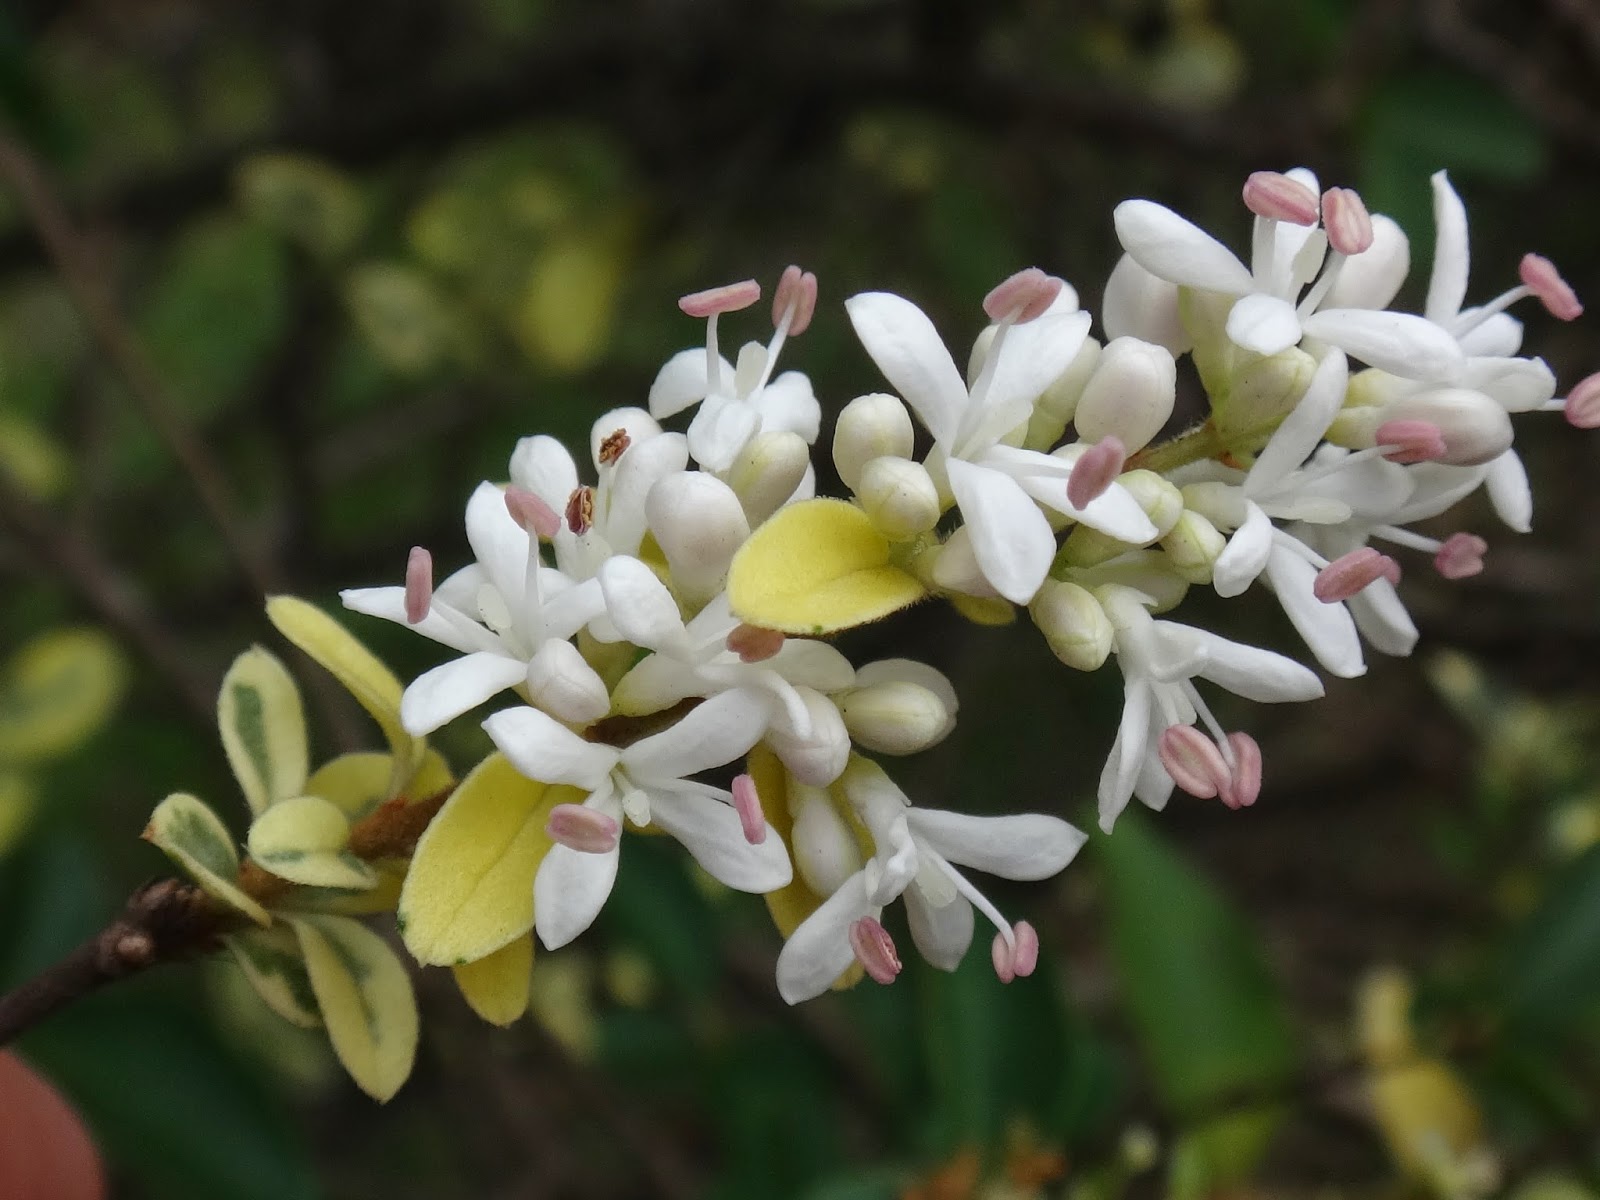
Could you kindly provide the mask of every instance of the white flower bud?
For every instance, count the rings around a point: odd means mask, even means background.
[[[849,690],[838,697],[838,706],[846,727],[854,741],[866,749],[888,754],[903,755],[921,752],[940,741],[951,725],[951,714],[939,696],[928,688],[906,681],[886,681]]]
[[[1347,259],[1341,268],[1337,279],[1322,303],[1323,308],[1362,308],[1378,310],[1386,308],[1398,292],[1409,270],[1410,264],[1408,239],[1397,223],[1387,216],[1376,214],[1371,217],[1373,241],[1368,249]]]
[[[662,434],[662,427],[646,410],[635,407],[624,407],[609,411],[596,420],[591,428],[590,445],[592,462],[599,463],[601,445],[619,430],[626,433],[629,445]]]
[[[799,736],[786,708],[778,705],[765,738],[767,744],[798,780],[817,786],[827,786],[840,776],[849,760],[850,737],[838,708],[830,699],[810,687],[798,686],[794,689],[801,697],[809,715],[811,728],[805,736]]]
[[[786,503],[800,485],[810,464],[810,448],[798,433],[784,431],[759,434],[750,441],[732,465],[726,479],[742,503],[749,525],[754,529]]]
[[[793,819],[790,847],[796,870],[808,888],[819,896],[830,896],[864,864],[861,849],[853,832],[825,789],[805,784],[791,778],[788,782],[790,808]]]
[[[1104,663],[1112,647],[1114,630],[1101,605],[1088,590],[1076,584],[1048,578],[1029,605],[1030,614],[1057,658],[1065,664],[1078,670],[1093,671]]]
[[[1160,345],[1130,337],[1117,338],[1105,346],[1078,402],[1074,419],[1080,439],[1095,443],[1107,436],[1117,436],[1130,454],[1142,448],[1154,438],[1172,414],[1176,385],[1176,363],[1171,353]]]
[[[1387,406],[1382,412],[1382,421],[1418,420],[1438,426],[1447,451],[1440,461],[1449,465],[1468,466],[1484,464],[1498,457],[1512,446],[1513,429],[1508,415],[1499,403],[1480,392],[1459,388],[1440,388],[1414,394]]]
[[[882,456],[866,463],[861,472],[856,494],[863,510],[879,531],[892,541],[908,540],[933,528],[938,522],[941,510],[938,492],[926,468],[905,458]]]
[[[586,724],[606,715],[610,707],[610,698],[604,682],[572,643],[564,640],[549,640],[529,660],[527,675],[528,698],[537,707],[565,722]]]
[[[1141,266],[1128,255],[1124,255],[1108,279],[1102,303],[1102,320],[1111,338],[1130,336],[1163,346],[1175,357],[1191,348],[1192,340],[1179,315],[1179,291],[1177,285],[1156,276]]]
[[[1086,338],[1078,353],[1066,369],[1039,397],[1030,418],[1023,443],[1024,447],[1045,452],[1058,444],[1074,415],[1085,385],[1092,374],[1101,354],[1101,344],[1093,338]]]
[[[1377,368],[1368,368],[1350,375],[1343,407],[1347,409],[1387,405],[1417,390],[1414,381],[1404,379]]]
[[[910,416],[904,404],[894,395],[875,393],[854,398],[841,412],[836,423],[833,444],[833,461],[841,479],[853,493],[857,488],[861,472],[867,462],[882,456],[909,458],[914,450],[914,431]]]
[[[1170,533],[1162,539],[1161,544],[1174,571],[1189,583],[1203,584],[1211,582],[1213,569],[1227,542],[1214,524],[1198,512],[1190,510],[1184,512]]]
[[[1122,473],[1117,482],[1130,492],[1157,529],[1157,537],[1165,536],[1177,522],[1184,509],[1183,495],[1178,487],[1156,472],[1142,469]]]
[[[862,666],[856,671],[855,681],[857,686],[864,687],[892,681],[910,682],[933,692],[939,699],[948,715],[947,725],[939,735],[940,741],[954,729],[959,700],[953,684],[943,672],[926,663],[906,658],[893,658],[873,661]]]
[[[1294,347],[1266,358],[1243,354],[1244,365],[1232,373],[1220,402],[1214,390],[1212,421],[1227,444],[1260,447],[1303,397],[1319,364],[1307,351]]]
[[[667,559],[675,586],[684,599],[697,606],[722,589],[732,556],[749,536],[750,528],[739,499],[727,484],[705,472],[681,472],[661,478],[652,488],[645,502],[648,524]]]

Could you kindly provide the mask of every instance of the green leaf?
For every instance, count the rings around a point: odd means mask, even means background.
[[[235,185],[241,206],[261,223],[320,257],[333,260],[347,252],[361,236],[366,220],[365,207],[356,181],[330,164],[307,156],[289,153],[264,153],[250,157],[236,170]]]
[[[459,345],[460,333],[452,315],[452,309],[427,276],[411,266],[395,262],[368,262],[351,270],[345,284],[345,300],[355,324],[379,358],[395,373],[411,376],[423,375],[438,365]]]
[[[92,629],[63,629],[41,635],[24,646],[9,663],[0,682],[0,760],[13,763],[36,762],[58,756],[80,744],[103,725],[124,689],[124,661],[114,642],[104,634]]]
[[[185,793],[176,793],[167,797],[154,811],[142,836],[161,849],[207,893],[263,926],[271,924],[271,917],[259,903],[239,889],[234,882],[240,863],[232,838],[225,826],[212,810],[196,797]]]
[[[6,475],[16,487],[36,499],[47,500],[54,498],[65,488],[71,477],[71,465],[67,454],[40,426],[14,414],[0,412],[0,474]]]
[[[309,769],[304,715],[300,693],[287,669],[274,655],[255,646],[236,658],[221,685],[218,703],[218,721],[225,753],[252,813],[260,815],[276,802],[302,793]]]
[[[26,776],[16,772],[0,769],[0,861],[19,843],[27,832],[38,803],[37,790]]]
[[[276,1014],[302,1028],[320,1028],[323,1023],[298,941],[291,931],[281,926],[274,926],[268,929],[247,931],[223,939],[253,989]]]
[[[1552,883],[1540,904],[1514,931],[1503,953],[1502,965],[1495,977],[1504,982],[1499,1001],[1510,1021],[1530,1028],[1556,1030],[1592,1014],[1600,1000],[1600,935],[1600,845],[1596,845],[1565,867]]]
[[[354,920],[333,916],[306,916],[288,919],[299,943],[325,1026],[339,1060],[359,1086],[380,1103],[389,1100],[410,1075],[418,1036],[418,1013],[407,970],[380,936]]]

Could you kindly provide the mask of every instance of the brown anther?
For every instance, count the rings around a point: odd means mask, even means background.
[[[587,533],[593,525],[594,515],[594,489],[586,485],[581,485],[571,493],[565,511],[565,519],[569,529],[575,534],[581,535]]]
[[[631,444],[631,438],[625,428],[618,428],[604,438],[599,445],[598,457],[600,465],[607,466],[615,464]]]

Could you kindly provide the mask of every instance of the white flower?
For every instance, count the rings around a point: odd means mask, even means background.
[[[503,491],[486,482],[475,490],[466,509],[466,532],[477,561],[451,576],[430,596],[419,597],[427,608],[419,621],[408,620],[406,587],[385,587],[345,590],[340,599],[351,610],[409,625],[418,632],[460,652],[463,656],[426,672],[405,688],[401,710],[403,724],[415,736],[427,733],[507,688],[523,688],[530,701],[562,720],[583,724],[606,714],[608,689],[568,639],[602,612],[604,602],[598,583],[575,583],[559,571],[541,565],[537,537],[520,527],[507,510]]]
[[[733,689],[707,700],[666,730],[621,749],[588,741],[535,708],[519,707],[496,713],[483,723],[491,738],[519,772],[544,783],[572,785],[590,792],[583,805],[620,822],[624,818],[639,828],[654,824],[678,840],[708,873],[734,889],[763,894],[789,884],[793,874],[783,842],[768,826],[759,842],[749,841],[729,792],[687,777],[735,760],[753,747],[768,723],[767,700],[761,693]],[[545,856],[534,882],[536,928],[543,943],[551,950],[566,944],[590,927],[610,893],[618,870],[620,844],[596,853],[557,843]]]
[[[956,867],[961,865],[1012,880],[1042,880],[1062,871],[1085,841],[1085,834],[1058,818],[1037,814],[983,817],[912,807],[902,791],[873,762],[855,757],[839,785],[853,811],[871,832],[876,852],[862,867],[836,883],[810,873],[807,885],[826,888],[827,899],[791,934],[777,962],[779,993],[792,1005],[825,991],[857,956],[851,928],[864,919],[876,920],[885,905],[900,896],[904,901],[914,943],[929,963],[945,971],[955,971],[973,939],[975,906],[996,926],[1000,942],[1010,945],[1018,932]],[[801,800],[810,810],[795,814],[796,840],[809,835],[833,843],[844,820],[822,792],[800,789]],[[796,844],[796,859],[804,862],[805,849]]]
[[[1067,501],[1066,485],[1073,463],[1003,443],[1006,437],[1029,420],[1034,401],[1064,372],[1086,337],[1090,322],[1087,313],[1054,311],[1020,325],[1003,319],[970,391],[930,320],[911,302],[890,293],[862,293],[845,302],[854,327],[868,353],[933,436],[936,457],[943,460],[951,492],[968,528],[978,566],[995,592],[1016,603],[1026,603],[1040,587],[1055,552],[1055,537],[1040,504],[1124,541],[1137,545],[1154,539],[1157,530],[1127,490],[1115,483],[1080,510]]]

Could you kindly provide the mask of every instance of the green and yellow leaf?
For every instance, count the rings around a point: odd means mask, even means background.
[[[333,916],[304,916],[289,919],[300,947],[320,1012],[337,1056],[358,1085],[380,1103],[390,1099],[409,1076],[415,1056],[419,1025],[414,993],[405,967],[379,935],[353,919]]]
[[[524,1015],[528,1008],[531,986],[531,975],[535,952],[533,935],[528,933],[509,942],[484,958],[452,967],[455,980],[464,998],[476,1014],[489,1023],[500,1026],[509,1026]]]
[[[585,796],[576,788],[546,785],[521,776],[501,754],[491,754],[462,781],[419,840],[400,900],[399,919],[406,945],[423,964],[452,965],[480,960],[530,930],[534,920],[532,885],[537,868],[552,844],[544,829],[550,810],[561,802],[580,803]]]
[[[331,802],[341,810],[352,824],[367,816],[390,797],[389,789],[394,775],[394,761],[392,755],[376,752],[355,752],[334,758],[313,772],[304,789],[307,794],[319,796]],[[451,787],[455,783],[450,770],[441,755],[429,748],[406,789],[407,798],[414,801],[431,797]]]
[[[322,1022],[316,998],[298,941],[292,931],[280,925],[261,930],[252,930],[226,937],[223,940],[254,990],[275,1013],[302,1028],[319,1028]]]
[[[0,770],[0,859],[19,842],[31,823],[37,804],[36,790],[28,777],[16,772]]]
[[[16,486],[29,495],[40,500],[52,499],[64,489],[71,476],[70,460],[64,450],[38,425],[13,413],[0,413],[0,474],[6,475]]]
[[[239,869],[239,858],[231,835],[218,816],[194,795],[174,792],[157,806],[142,836],[160,849],[208,894],[263,926],[271,924],[271,917],[260,904],[237,887],[234,881]]]
[[[263,648],[253,647],[236,658],[222,682],[218,703],[218,721],[225,753],[252,813],[260,815],[277,801],[299,795],[305,788],[309,766],[305,722],[300,692],[282,662]]]
[[[758,528],[735,555],[729,572],[728,595],[734,613],[750,624],[794,634],[820,635],[878,620],[925,597],[927,590],[914,576],[891,562],[891,545],[861,510],[841,499],[815,499],[786,506]]]
[[[247,841],[249,853],[258,864],[279,877],[298,884],[323,888],[362,889],[376,885],[377,875],[369,865],[346,851],[351,825],[339,807],[317,795],[303,795],[279,801],[252,822]]]
[[[123,660],[113,640],[93,629],[63,629],[44,634],[27,643],[11,661],[0,684],[0,760],[16,763],[41,761],[57,756],[84,741],[103,724],[122,693],[125,674]]]
[[[348,251],[362,233],[366,213],[360,192],[353,179],[323,161],[301,155],[285,153],[262,153],[248,158],[235,173],[235,186],[242,207],[258,221],[323,258],[333,259]]]

